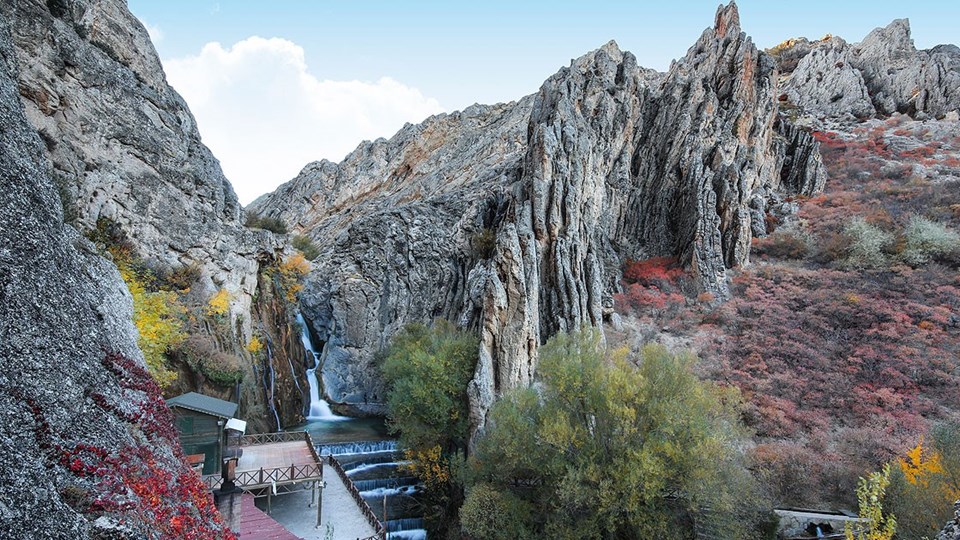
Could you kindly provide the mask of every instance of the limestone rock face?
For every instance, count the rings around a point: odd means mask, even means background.
[[[781,71],[791,74],[785,88],[791,101],[812,114],[831,117],[866,117],[875,114],[888,115],[899,112],[923,119],[928,117],[941,118],[960,109],[960,49],[953,45],[940,45],[929,50],[917,50],[914,45],[908,20],[899,18],[886,27],[875,29],[859,43],[851,46],[836,37],[815,43],[808,52],[798,45],[779,52]],[[794,70],[791,65],[797,56],[802,56]]]
[[[106,514],[98,519],[84,515],[87,506],[113,489],[71,470],[71,455],[80,460],[90,460],[87,447],[114,457],[142,446],[143,437],[150,437],[149,450],[156,470],[172,476],[191,473],[181,461],[177,441],[154,436],[155,426],[166,421],[167,429],[173,429],[169,419],[146,414],[133,421],[126,415],[133,412],[145,393],[125,386],[125,380],[104,366],[105,354],[119,354],[142,366],[142,356],[137,348],[130,296],[115,267],[97,253],[96,248],[63,220],[61,205],[41,140],[25,116],[15,75],[18,63],[11,41],[7,17],[0,18],[0,184],[4,185],[0,202],[0,336],[0,484],[0,529],[4,538],[143,538],[158,534],[148,515],[134,511]],[[194,504],[183,497],[164,501],[167,510]],[[128,500],[135,505],[138,499],[130,492]]]
[[[405,126],[393,139],[363,144],[341,163],[319,162],[307,165],[297,178],[251,204],[248,211],[282,219],[292,228],[310,236],[322,250],[300,300],[301,311],[310,326],[323,363],[322,382],[327,396],[343,410],[358,413],[381,413],[382,392],[373,360],[374,353],[387,345],[389,337],[407,323],[443,317],[475,328],[482,302],[481,291],[471,288],[471,271],[493,246],[495,226],[503,219],[511,185],[516,183],[525,148],[526,128],[533,99],[527,98],[518,103],[471,107],[461,112],[433,117],[421,124]]]
[[[833,117],[862,118],[873,116],[876,112],[861,72],[855,68],[852,60],[853,52],[850,46],[841,38],[833,37],[818,43],[801,59],[784,87],[784,91],[791,102],[806,110],[814,110]]]
[[[27,0],[0,3],[0,16],[10,24],[18,89],[28,120],[42,139],[69,221],[82,231],[93,228],[99,218],[108,218],[121,226],[136,248],[137,254],[155,269],[170,270],[193,264],[201,266],[202,275],[190,292],[202,302],[224,288],[231,297],[226,334],[215,336],[222,351],[244,359],[250,380],[256,375],[255,359],[243,349],[255,330],[274,336],[297,331],[257,319],[253,303],[262,267],[283,256],[285,240],[266,231],[245,229],[241,222],[242,210],[216,159],[201,141],[195,121],[182,98],[167,84],[160,61],[144,27],[127,9],[123,0]],[[268,409],[267,396],[259,385],[244,391],[241,414],[257,414]],[[294,339],[297,373],[285,368],[279,375],[283,379],[296,375],[300,381],[283,380],[285,388],[305,385],[304,350]],[[279,414],[288,424],[302,420],[303,404],[297,395]],[[261,427],[260,418],[250,418],[252,428]]]
[[[325,343],[323,377],[327,395],[342,407],[373,412],[384,397],[372,359],[405,323],[443,317],[480,332],[479,363],[469,389],[474,433],[482,429],[488,408],[503,391],[532,382],[539,346],[556,332],[599,323],[612,311],[612,295],[619,290],[621,264],[628,258],[675,256],[691,267],[703,290],[726,295],[726,269],[747,263],[758,205],[770,195],[822,190],[824,175],[816,144],[807,132],[778,127],[775,64],[742,33],[735,5],[719,9],[714,27],[706,30],[690,52],[665,74],[639,68],[634,57],[611,43],[576,60],[546,81],[537,94],[515,103],[470,109],[403,128],[393,139],[363,144],[341,164],[321,162],[308,165],[296,179],[252,204],[248,211],[280,219],[311,237],[322,249],[300,304],[319,342]]]

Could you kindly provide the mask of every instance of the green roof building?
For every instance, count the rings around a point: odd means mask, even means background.
[[[181,444],[186,455],[204,454],[202,474],[215,474],[220,472],[221,459],[224,442],[224,426],[237,412],[238,404],[193,392],[166,400],[173,413]]]

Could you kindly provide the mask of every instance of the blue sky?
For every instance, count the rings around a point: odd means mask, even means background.
[[[418,122],[431,113],[461,109],[473,103],[508,101],[536,91],[544,79],[571,60],[614,38],[623,49],[635,53],[641,65],[665,71],[672,59],[682,56],[712,20],[718,1],[659,2],[655,5],[637,1],[550,2],[360,1],[308,0],[129,0],[130,10],[148,25],[172,83],[186,98],[198,120],[202,136],[218,156],[244,202],[292,177],[308,161],[324,157],[336,161],[363,139],[392,135],[405,121]],[[856,43],[872,29],[904,16],[910,18],[915,42],[920,49],[947,42],[960,43],[960,2],[851,2],[811,0],[789,2],[746,0],[738,2],[743,28],[761,48],[795,36],[818,38],[829,32]],[[262,171],[236,160],[261,147],[265,153],[257,159]],[[317,110],[315,117],[273,108],[286,106]],[[259,116],[245,125],[233,115],[255,110]],[[305,86],[289,93],[300,98],[284,99],[286,84]],[[242,141],[231,140],[247,129],[257,130]],[[245,41],[252,37],[280,38],[284,41]],[[220,48],[202,51],[208,43],[220,43]],[[296,64],[281,74],[275,66]],[[286,148],[288,155],[275,155],[274,150]],[[245,42],[243,52],[233,47]]]

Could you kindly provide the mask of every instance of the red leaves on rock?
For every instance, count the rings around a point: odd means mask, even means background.
[[[86,443],[69,445],[56,442],[41,407],[32,399],[24,398],[34,416],[35,436],[40,447],[48,452],[48,466],[59,465],[74,476],[92,486],[89,507],[77,509],[92,515],[111,514],[121,522],[145,524],[157,538],[182,540],[235,539],[235,535],[225,527],[209,492],[197,474],[187,467],[173,427],[173,419],[161,396],[159,388],[146,371],[137,362],[118,354],[108,354],[102,360],[103,365],[116,376],[122,388],[122,402],[115,402],[104,393],[90,392],[89,397],[98,408],[130,425],[135,442],[118,450],[113,450]]]

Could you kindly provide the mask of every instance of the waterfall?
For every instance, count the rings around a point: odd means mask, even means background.
[[[269,371],[265,371],[264,375],[269,374],[269,384],[265,379],[264,384],[268,396],[267,403],[268,406],[275,417],[277,425],[277,432],[282,431],[282,427],[276,408],[274,399],[275,397],[275,373],[272,362],[273,361],[271,343],[268,335],[267,337],[266,342],[266,347]]]
[[[384,524],[388,533],[394,533],[394,532],[422,530],[424,526],[424,520],[421,518],[405,518],[403,519],[397,519],[389,520]]]
[[[307,420],[337,420],[346,419],[347,417],[338,416],[333,413],[328,403],[320,397],[319,385],[316,372],[320,365],[320,356],[316,351],[312,343],[307,323],[301,314],[297,312],[296,319],[301,327],[301,340],[308,355],[307,360],[313,360],[307,364],[313,366],[307,370],[307,377],[310,388],[310,401],[309,410],[307,416]]]
[[[355,474],[375,469],[386,468],[398,469],[399,467],[412,464],[412,461],[392,461],[388,462],[362,464],[345,471],[347,475],[352,477]]]
[[[394,477],[378,478],[366,480],[352,480],[358,491],[362,493],[385,488],[416,487],[417,481],[416,477],[403,476],[405,477]]]
[[[338,456],[356,454],[364,454],[386,452],[393,452],[398,451],[397,442],[393,440],[386,440],[384,441],[363,441],[339,443],[317,445],[317,450],[319,455],[333,455]]]

